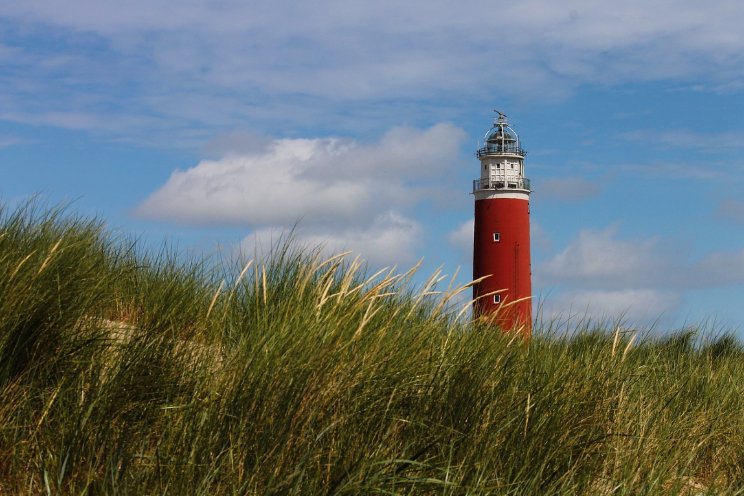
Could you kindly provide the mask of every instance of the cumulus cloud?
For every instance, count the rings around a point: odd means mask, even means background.
[[[598,231],[585,229],[560,252],[537,268],[537,284],[559,285],[562,289],[546,298],[543,313],[549,319],[564,319],[570,316],[587,317],[601,320],[621,317],[633,325],[644,325],[677,308],[682,299],[680,291],[677,270],[663,258],[656,239],[627,240],[619,239],[617,227],[612,226]]]
[[[530,223],[530,228],[531,248],[534,259],[535,252],[550,252],[553,245],[553,242],[543,225],[533,220]]]
[[[415,262],[423,233],[423,227],[408,213],[445,183],[459,154],[463,131],[449,124],[439,124],[428,129],[394,128],[373,143],[364,143],[346,138],[292,139],[271,139],[250,135],[244,142],[238,134],[214,142],[211,149],[226,151],[224,158],[203,161],[190,169],[175,171],[163,186],[149,196],[135,211],[140,216],[188,225],[238,225],[253,229],[253,233],[241,244],[244,249],[250,249],[250,245],[263,246],[295,226],[294,241],[306,245],[322,245],[327,252],[354,250],[373,265],[408,264]]]
[[[744,201],[738,200],[728,199],[721,202],[716,212],[718,216],[727,220],[740,224],[744,224]]]
[[[623,289],[621,290],[578,290],[565,292],[547,300],[543,310],[544,317],[551,319],[564,319],[570,316],[575,316],[579,318],[587,317],[595,320],[616,319],[621,317],[630,324],[645,324],[650,323],[678,308],[682,300],[681,296],[677,292],[648,289]]]
[[[421,201],[427,192],[439,186],[448,167],[456,161],[464,132],[450,124],[439,124],[424,131],[408,128],[396,128],[389,131],[376,143],[367,144],[344,138],[298,139],[278,139],[261,145],[253,152],[243,150],[220,159],[203,161],[193,168],[174,172],[165,184],[142,203],[136,211],[141,216],[187,224],[229,224],[251,226],[290,225],[298,221],[311,224],[368,225],[381,211],[406,209]]]
[[[349,227],[338,229],[300,226],[290,233],[285,227],[274,226],[257,229],[240,243],[240,252],[250,257],[253,253],[260,257],[266,254],[280,242],[290,236],[292,241],[297,246],[321,250],[324,255],[329,257],[335,254],[350,251],[349,257],[353,258],[358,255],[373,267],[394,266],[405,269],[413,265],[418,259],[422,242],[423,228],[419,222],[394,212],[387,212],[376,217],[370,226],[365,228]]]
[[[657,281],[658,274],[667,268],[667,264],[656,250],[657,240],[653,239],[639,240],[622,240],[617,238],[617,227],[611,227],[598,231],[587,229],[581,230],[577,237],[562,251],[549,260],[540,267],[540,274],[546,283],[567,282],[591,287],[612,288],[623,288],[630,284],[638,286],[646,286]]]
[[[709,286],[719,286],[729,284],[740,284],[744,283],[744,250],[724,252],[722,251],[714,252],[709,254],[696,264],[691,272],[702,287]]]
[[[626,240],[618,237],[616,227],[612,226],[602,230],[583,230],[561,251],[538,267],[541,284],[559,284],[607,290],[616,290],[630,288],[660,288],[677,290],[701,288],[744,283],[744,250],[724,251],[713,251],[698,259],[685,259],[673,244],[664,245],[659,238]]]
[[[462,223],[448,234],[448,240],[450,244],[457,252],[463,266],[468,267],[472,265],[474,230],[474,220],[472,218]]]
[[[744,284],[744,250],[711,252],[699,258],[684,257],[672,244],[665,244],[663,239],[623,239],[619,237],[617,228],[612,226],[602,230],[583,230],[561,251],[536,267],[535,287],[549,289],[544,308],[544,315],[551,317],[586,314],[595,317],[615,317],[623,315],[630,320],[647,322],[663,314],[669,314],[683,304],[686,292],[699,289]]]
[[[539,185],[534,193],[535,199],[545,199],[569,201],[574,201],[588,199],[598,196],[600,192],[600,188],[597,183],[581,177],[563,177],[559,178],[540,178]]]

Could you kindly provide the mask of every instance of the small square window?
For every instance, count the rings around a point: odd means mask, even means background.
[[[493,242],[500,242],[500,233],[498,232],[494,232],[493,235]]]
[[[499,164],[501,163],[497,164],[497,169],[500,169],[501,168],[501,164]]]
[[[494,294],[493,297],[493,303],[496,304],[497,304],[501,302],[501,295],[499,294]]]

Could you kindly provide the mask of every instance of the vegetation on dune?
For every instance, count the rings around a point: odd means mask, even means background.
[[[28,207],[1,214],[0,238],[0,494],[711,494],[736,494],[744,484],[744,350],[730,335],[705,340],[691,331],[652,340],[587,326],[566,337],[539,325],[527,343],[484,323],[458,320],[449,299],[431,295],[437,277],[415,291],[410,274],[370,273],[341,257],[324,260],[315,253],[279,248],[268,261],[236,268],[138,253],[134,243],[113,239],[98,222]]]

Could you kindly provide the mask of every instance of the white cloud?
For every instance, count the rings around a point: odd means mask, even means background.
[[[744,223],[744,201],[728,199],[721,202],[717,211],[717,215],[723,218],[740,224]]]
[[[548,291],[543,306],[543,315],[549,319],[564,318],[570,315],[580,317],[585,315],[594,318],[615,318],[623,315],[630,323],[650,322],[664,314],[669,315],[679,308],[690,290],[719,287],[744,284],[744,250],[724,251],[713,251],[702,257],[693,259],[683,256],[678,246],[658,238],[629,240],[617,238],[617,228],[609,227],[603,230],[583,230],[560,252],[536,267],[534,288],[537,292]]]
[[[394,212],[387,212],[375,218],[371,225],[365,228],[351,227],[340,229],[324,229],[316,226],[308,228],[301,226],[291,233],[292,241],[298,246],[311,249],[320,248],[326,257],[351,250],[350,259],[358,255],[373,267],[394,266],[405,269],[416,262],[422,242],[423,228],[418,222]],[[281,240],[286,239],[290,232],[284,227],[266,227],[255,231],[241,242],[240,249],[243,254],[249,255],[255,253],[259,256],[265,255]]]
[[[708,152],[723,152],[744,148],[744,133],[738,132],[722,132],[714,133],[702,130],[692,130],[680,129],[663,131],[663,130],[640,129],[623,132],[618,134],[620,139],[642,143],[647,146],[676,149],[693,149],[704,150]]]
[[[456,251],[459,255],[461,262],[464,267],[468,267],[472,266],[474,231],[474,220],[472,218],[462,223],[455,229],[448,234],[448,240],[450,244]]]
[[[620,3],[573,0],[559,3],[537,0],[499,4],[482,0],[464,6],[450,2],[407,2],[341,3],[329,0],[311,3],[263,2],[228,2],[217,8],[206,0],[175,4],[162,0],[121,2],[80,0],[61,3],[51,0],[28,2],[2,2],[5,21],[25,26],[2,50],[14,52],[14,84],[4,78],[7,117],[30,121],[38,112],[53,124],[70,113],[101,115],[74,122],[94,130],[118,125],[111,113],[135,123],[138,117],[157,116],[144,131],[132,125],[130,133],[205,125],[223,129],[248,118],[277,126],[277,107],[289,106],[295,119],[315,122],[320,114],[365,125],[361,116],[380,119],[411,102],[429,101],[432,105],[452,105],[450,96],[466,102],[478,101],[487,93],[534,98],[560,98],[586,83],[614,84],[661,80],[693,81],[706,86],[730,86],[744,77],[744,39],[741,35],[744,5],[726,0],[711,0],[703,10],[697,2],[630,0]],[[74,97],[82,85],[92,97],[83,104]],[[49,95],[38,107],[23,89],[33,87],[32,96]],[[34,43],[34,37],[52,36],[56,43]],[[35,50],[17,53],[26,40]],[[135,97],[113,100],[108,95],[129,95]],[[75,52],[67,62],[59,55]],[[499,63],[483,64],[497,58]]]
[[[738,164],[734,167],[701,167],[699,163],[695,163],[691,161],[690,163],[672,162],[657,162],[637,164],[631,164],[619,165],[615,167],[616,171],[642,176],[662,177],[666,179],[673,178],[677,180],[684,179],[715,180],[726,180],[731,179],[734,170],[739,168]]]
[[[646,325],[677,307],[682,299],[678,281],[671,281],[678,276],[675,268],[661,256],[657,239],[637,240],[618,240],[616,227],[612,226],[598,231],[586,229],[579,232],[578,236],[569,243],[565,249],[537,267],[535,286],[538,291],[543,287],[557,286],[557,291],[550,291],[543,304],[543,318],[561,321],[568,318],[590,318],[594,320],[616,319],[621,317],[630,325]]]
[[[549,177],[545,178],[540,178],[539,184],[533,194],[536,200],[545,199],[551,199],[569,201],[589,199],[597,196],[600,192],[600,188],[598,184],[581,177],[570,177],[552,178]]]
[[[531,248],[533,259],[536,252],[549,252],[553,246],[553,242],[550,236],[542,225],[533,220],[530,223],[530,230]]]
[[[709,254],[694,266],[694,270],[690,271],[698,286],[719,286],[727,284],[740,284],[744,283],[744,249],[739,251],[727,252],[718,251]]]
[[[440,124],[423,131],[407,128],[395,128],[384,135],[377,143],[365,144],[349,139],[334,138],[312,139],[279,139],[260,146],[254,154],[246,151],[216,160],[206,160],[187,170],[174,172],[165,184],[142,203],[136,212],[142,216],[188,224],[233,224],[251,226],[291,225],[299,221],[306,224],[367,225],[382,212],[392,209],[400,210],[418,204],[426,192],[447,183],[444,176],[458,157],[463,131],[449,124]]]
[[[645,286],[657,281],[658,274],[668,266],[656,251],[657,241],[653,239],[628,241],[616,239],[617,228],[610,227],[600,231],[585,229],[580,231],[579,235],[566,248],[540,267],[540,276],[547,283],[556,282],[578,284],[592,287],[611,288],[623,288],[630,284]]]
[[[588,318],[601,321],[608,319],[612,320],[622,317],[624,321],[631,325],[649,324],[663,316],[669,314],[679,307],[681,303],[680,294],[670,291],[647,289],[623,289],[621,290],[579,290],[564,292],[546,299],[543,309],[543,317],[549,320],[561,320],[572,316],[576,318]]]
[[[737,132],[709,133],[697,131],[683,130],[676,130],[675,131],[657,132],[653,133],[649,130],[646,134],[646,138],[645,143],[649,143],[648,136],[652,134],[653,138],[650,142],[652,144],[662,145],[670,147],[696,148],[708,150],[714,150],[719,148],[730,149],[739,149],[744,148],[744,133]]]
[[[683,257],[678,246],[671,243],[665,244],[659,238],[627,240],[617,239],[617,227],[609,227],[601,231],[584,230],[562,251],[538,267],[537,273],[540,285],[562,285],[581,289],[622,290],[631,288],[679,290],[710,287],[744,283],[744,250],[710,252],[701,258],[692,260]]]
[[[300,244],[314,247],[322,244],[327,254],[353,250],[374,266],[396,264],[404,266],[417,260],[423,234],[423,227],[412,217],[411,210],[438,193],[443,186],[450,183],[449,176],[458,157],[463,131],[449,124],[439,124],[428,129],[396,128],[386,133],[375,143],[365,143],[343,138],[297,139],[271,139],[249,135],[231,135],[214,143],[211,150],[228,152],[224,158],[203,161],[193,168],[174,172],[164,185],[143,202],[136,211],[141,216],[189,225],[238,225],[253,228],[253,233],[241,243],[241,249],[252,252],[254,246],[264,250],[294,226],[294,240]]]
[[[0,149],[3,148],[18,145],[26,142],[22,139],[14,136],[4,135],[0,135]]]

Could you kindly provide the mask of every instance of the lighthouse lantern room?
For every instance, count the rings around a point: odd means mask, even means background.
[[[531,333],[531,276],[529,210],[530,182],[525,176],[524,165],[525,152],[522,148],[518,134],[509,126],[506,114],[496,111],[498,115],[491,129],[484,135],[483,144],[475,153],[480,162],[480,178],[473,181],[473,192],[475,205],[473,275],[475,280],[484,279],[474,285],[474,316],[479,317],[489,317],[504,330],[516,330],[527,335]]]

